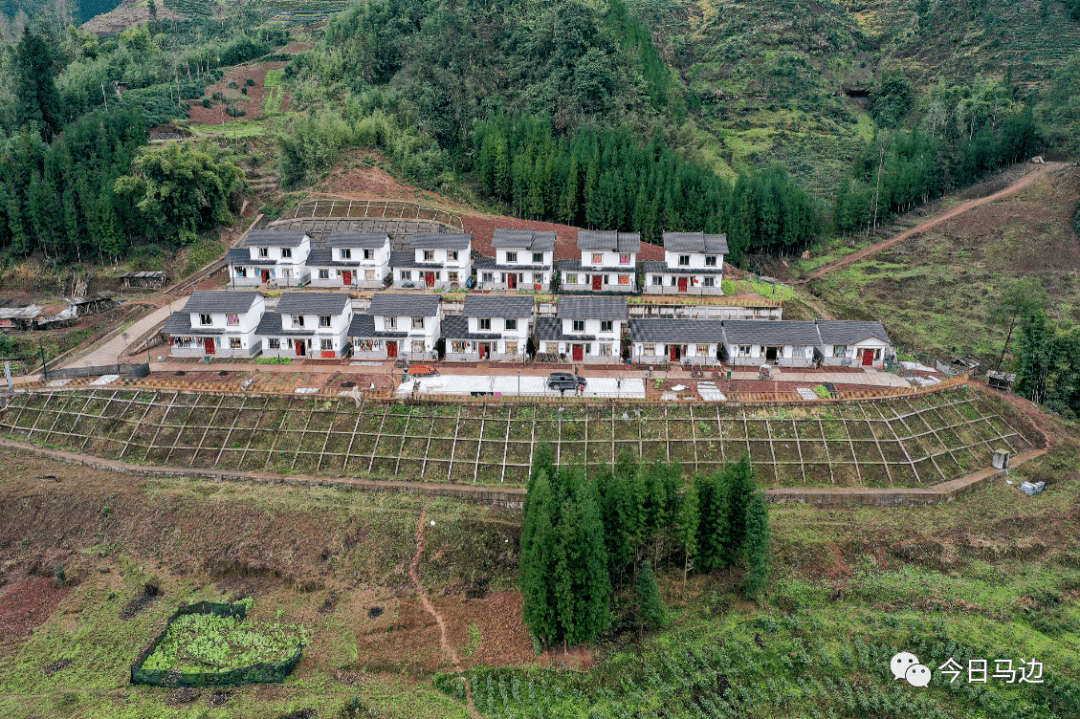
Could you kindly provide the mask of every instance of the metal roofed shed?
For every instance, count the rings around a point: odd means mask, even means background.
[[[688,233],[667,232],[663,233],[663,243],[665,250],[677,252],[697,252],[711,254],[728,254],[729,250],[725,234],[707,235],[703,233]]]
[[[496,229],[493,234],[492,246],[498,248],[523,248],[537,252],[546,252],[554,250],[556,239],[556,233],[551,231],[540,232],[528,229]]]
[[[375,293],[367,314],[381,316],[434,316],[438,314],[440,299],[437,295],[414,294]]]
[[[625,321],[628,315],[626,299],[621,297],[586,297],[564,296],[558,300],[557,315],[558,319],[589,319],[618,320]]]
[[[184,308],[183,312],[196,313],[239,313],[248,311],[256,301],[261,299],[257,292],[244,292],[201,290],[193,291]]]
[[[390,240],[389,235],[384,232],[332,232],[326,237],[325,244],[331,248],[382,248]]]
[[[348,307],[349,299],[345,294],[329,293],[293,293],[284,293],[274,310],[280,314],[295,314],[299,315],[308,314],[338,314]]]
[[[463,234],[457,233],[420,233],[412,235],[410,244],[413,249],[434,249],[467,250],[471,248],[472,235],[467,233]]]
[[[157,289],[161,289],[165,284],[167,280],[167,276],[165,272],[157,272],[146,271],[142,272],[129,272],[122,275],[123,285],[126,288]]]
[[[305,231],[286,231],[258,230],[250,232],[244,242],[244,246],[265,247],[299,247],[305,239],[311,240],[310,236]]]
[[[463,317],[471,317],[528,318],[532,316],[533,308],[533,298],[526,296],[494,296],[470,295],[465,298],[463,313]]]
[[[640,252],[641,247],[640,234],[636,233],[626,233],[614,231],[587,231],[583,230],[578,232],[577,247],[582,250],[606,250],[614,252],[633,253]]]

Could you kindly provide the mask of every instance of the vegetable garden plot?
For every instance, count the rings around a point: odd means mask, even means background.
[[[959,477],[988,465],[992,449],[1002,446],[1016,453],[1032,446],[1020,417],[1003,418],[980,395],[963,387],[939,393],[846,405],[741,407],[715,405],[644,406],[638,405],[541,406],[453,404],[355,403],[321,398],[202,395],[103,388],[17,393],[0,420],[7,435],[128,461],[220,469],[465,483],[520,484],[537,446],[550,443],[560,463],[610,463],[626,450],[645,459],[681,461],[688,473],[713,471],[749,452],[762,483],[777,486],[926,486]]]

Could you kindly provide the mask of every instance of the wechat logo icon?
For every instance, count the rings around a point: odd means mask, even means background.
[[[895,679],[906,679],[910,685],[923,688],[929,684],[932,676],[931,672],[926,666],[922,665],[914,654],[907,652],[901,652],[892,657],[890,664],[891,671]]]

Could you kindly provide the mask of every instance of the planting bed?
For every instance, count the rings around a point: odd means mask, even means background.
[[[17,394],[0,417],[0,430],[9,437],[134,463],[329,476],[368,476],[409,481],[497,484],[524,484],[537,445],[550,444],[559,463],[610,463],[626,450],[646,460],[680,461],[688,472],[713,472],[748,451],[761,485],[776,487],[807,486],[912,487],[934,485],[988,466],[994,448],[1020,452],[1042,442],[1036,430],[1006,406],[965,387],[940,392],[843,405],[742,407],[719,404],[654,407],[636,405],[532,406],[489,404],[397,404],[369,401],[358,407],[350,399],[221,395],[115,389],[45,390]]]

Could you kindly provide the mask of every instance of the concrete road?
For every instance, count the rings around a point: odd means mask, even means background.
[[[185,296],[174,301],[170,304],[159,308],[138,320],[130,327],[102,340],[88,352],[66,361],[61,367],[69,367],[99,366],[118,363],[127,347],[158,324],[164,322],[170,314],[181,309],[189,298]],[[151,353],[167,354],[168,345],[152,349]],[[126,333],[126,340],[122,335]]]
[[[403,396],[411,394],[414,381],[420,382],[420,394],[444,394],[467,395],[473,392],[491,392],[499,395],[516,396],[519,392],[519,378],[515,375],[494,376],[490,375],[441,375],[437,377],[421,377],[399,385],[396,393]],[[620,382],[617,378],[586,377],[586,389],[581,396],[588,397],[625,398],[645,398],[645,382],[639,378],[623,378]],[[546,376],[524,376],[520,376],[520,394],[524,396],[538,396],[559,397],[561,392],[548,389]],[[575,392],[567,391],[565,396],[575,396]]]

